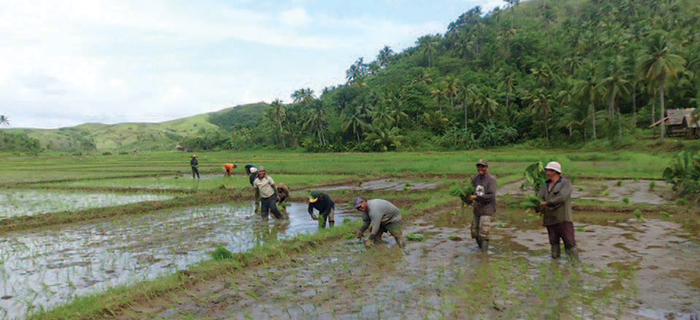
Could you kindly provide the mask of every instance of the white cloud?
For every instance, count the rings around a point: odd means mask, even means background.
[[[307,25],[311,21],[303,8],[295,8],[290,10],[284,11],[280,13],[280,21],[285,25],[293,27],[298,27]]]

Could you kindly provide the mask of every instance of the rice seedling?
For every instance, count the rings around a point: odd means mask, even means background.
[[[687,199],[683,198],[679,198],[678,200],[677,198],[676,204],[680,206],[686,206],[688,204]]]
[[[643,221],[642,215],[642,211],[638,208],[637,207],[634,211],[634,215],[637,219],[639,221]]]
[[[421,234],[411,233],[405,235],[405,238],[409,241],[421,242],[425,240],[425,236]]]
[[[450,189],[448,193],[452,196],[459,197],[464,204],[470,201],[469,197],[474,194],[475,188],[473,184],[472,185],[469,178],[467,183],[461,183],[454,182]]]
[[[623,182],[622,180],[618,180],[615,185],[618,187],[619,187],[623,186]]]
[[[630,198],[625,196],[625,197],[622,198],[622,202],[626,204],[630,204],[631,201]]]
[[[538,196],[532,195],[528,195],[525,200],[521,204],[521,208],[527,210],[534,210],[540,207],[542,201]]]
[[[664,211],[660,213],[660,216],[665,219],[668,219],[672,217],[672,215],[665,211]]]
[[[217,260],[230,259],[234,258],[234,254],[224,247],[220,245],[213,251],[210,254],[213,260]]]
[[[649,191],[654,191],[656,186],[657,186],[657,183],[655,181],[651,181],[649,185]]]

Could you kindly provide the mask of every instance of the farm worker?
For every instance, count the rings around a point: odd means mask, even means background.
[[[279,198],[274,180],[269,176],[266,175],[266,171],[264,167],[260,167],[257,171],[258,176],[253,183],[257,191],[262,198],[261,215],[264,220],[267,220],[270,212],[273,214],[276,219],[282,219],[283,217],[276,205],[277,201]]]
[[[470,196],[468,203],[473,203],[473,219],[470,228],[472,238],[476,240],[478,246],[482,253],[488,253],[490,229],[491,225],[491,219],[496,210],[496,195],[497,185],[496,178],[488,172],[489,165],[485,159],[481,159],[476,163],[477,173],[472,179],[472,184],[475,189],[474,194]]]
[[[255,173],[257,170],[256,168],[256,171],[250,171],[257,166],[249,164],[244,166],[246,174],[246,175],[250,176],[251,173]]]
[[[237,168],[237,165],[235,164],[230,163],[226,163],[221,166],[224,168],[224,172],[226,176],[231,176],[233,173],[233,169]]]
[[[539,210],[543,217],[543,225],[547,227],[548,234],[551,247],[551,254],[553,259],[559,259],[561,255],[560,239],[564,241],[565,250],[567,255],[572,262],[579,261],[579,256],[576,245],[573,222],[571,192],[572,194],[572,186],[569,180],[561,176],[562,171],[561,166],[558,162],[549,162],[545,168],[545,172],[547,176],[546,184],[540,190],[539,195],[542,200]]]
[[[190,164],[191,166],[193,178],[194,179],[195,179],[195,175],[197,179],[200,179],[200,175],[198,169],[198,163],[199,165],[196,154],[193,154],[191,158]]]
[[[403,248],[404,244],[402,233],[401,214],[398,208],[389,201],[381,199],[377,199],[367,200],[363,198],[356,198],[354,207],[361,212],[364,223],[361,229],[355,232],[357,236],[361,238],[363,234],[371,225],[372,227],[366,245],[371,246],[373,242],[380,242],[383,233],[388,232],[394,237],[398,246]]]
[[[327,194],[319,192],[318,190],[311,190],[309,198],[308,212],[313,220],[318,220],[319,229],[325,228],[327,219],[330,227],[334,227],[334,213],[335,205],[332,199]],[[317,218],[313,212],[314,209],[318,210],[319,214]]]
[[[284,184],[280,184],[276,186],[278,197],[279,195],[279,203],[281,203],[285,201],[289,197],[290,191],[289,187],[288,187]]]

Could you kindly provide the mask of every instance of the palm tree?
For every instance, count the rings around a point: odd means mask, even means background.
[[[614,121],[615,112],[617,111],[618,117],[619,138],[622,139],[621,113],[618,106],[617,110],[615,108],[615,101],[620,96],[629,94],[629,81],[623,77],[624,75],[624,71],[620,65],[619,61],[613,61],[611,67],[612,75],[602,80],[601,84],[605,89],[604,98],[607,98],[608,102],[608,111],[610,119]]]
[[[327,142],[325,136],[325,132],[327,124],[327,118],[325,110],[322,101],[318,100],[314,100],[312,104],[312,108],[310,109],[305,122],[303,125],[303,129],[311,132],[317,135],[320,144],[324,146]]]
[[[428,62],[428,68],[432,67],[432,60],[433,56],[436,52],[435,46],[437,42],[436,40],[439,36],[438,34],[434,37],[431,35],[426,35],[419,38],[417,42],[418,46],[423,53],[427,56]]]
[[[360,142],[360,138],[363,132],[367,125],[363,120],[364,116],[362,112],[363,110],[361,106],[357,106],[354,108],[354,112],[344,118],[342,128],[344,132],[348,133],[352,133],[355,137],[358,143]]]
[[[360,57],[346,72],[346,79],[348,84],[354,83],[362,77],[366,76],[367,72],[367,65],[363,61],[364,57]]]
[[[286,120],[287,109],[283,103],[279,99],[275,99],[271,105],[271,109],[273,117],[273,123],[276,123],[279,127],[279,140],[282,144],[282,148],[286,148],[283,135],[284,135],[284,131],[283,124]]]
[[[385,68],[390,64],[390,61],[394,53],[392,49],[387,45],[379,52],[377,59],[378,63],[379,63],[380,67]]]
[[[394,150],[400,146],[403,136],[399,134],[399,130],[397,127],[389,128],[375,128],[371,132],[366,135],[366,140],[372,143],[381,147],[382,151]]]
[[[443,132],[447,123],[448,123],[449,119],[444,116],[441,111],[435,111],[433,112],[425,112],[422,116],[423,123],[429,127],[434,133],[438,134]]]
[[[533,96],[530,103],[533,110],[537,114],[542,117],[544,123],[546,136],[547,140],[549,141],[549,135],[548,131],[549,127],[549,116],[552,111],[550,104],[552,99],[550,94],[544,89],[539,89]]]
[[[313,94],[314,94],[313,90],[309,88],[305,88],[307,89],[300,89],[295,91],[291,96],[293,99],[293,103],[297,104],[298,103],[308,103],[314,100],[315,99]]]
[[[473,103],[474,99],[474,87],[471,85],[463,85],[461,89],[459,90],[458,99],[461,102],[464,109],[464,127],[466,131],[468,128],[468,109],[469,105]]]
[[[667,79],[675,77],[678,73],[684,69],[685,61],[682,57],[671,53],[667,39],[667,34],[663,32],[658,31],[650,34],[650,40],[644,53],[639,59],[639,72],[646,80],[657,85],[659,96],[660,109],[662,117],[661,126],[661,142],[665,142],[665,123],[662,118],[665,116],[664,103],[664,92]]]
[[[454,108],[455,103],[454,101],[456,96],[458,92],[458,79],[452,76],[448,76],[445,78],[444,87],[444,93],[445,97],[449,100],[452,108]]]
[[[4,125],[9,126],[10,124],[10,122],[9,117],[8,117],[5,115],[0,115],[0,125]]]
[[[589,104],[593,131],[593,140],[597,139],[596,130],[596,103],[603,96],[604,88],[599,84],[600,80],[596,77],[595,71],[597,67],[597,64],[593,62],[589,62],[586,66],[584,73],[585,79],[577,84],[576,89],[577,94]]]

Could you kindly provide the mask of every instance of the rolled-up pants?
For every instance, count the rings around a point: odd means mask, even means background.
[[[276,200],[277,200],[275,196],[273,196],[266,198],[262,198],[262,200],[261,215],[262,219],[267,220],[269,216],[269,213],[272,212],[272,213],[276,219],[282,219],[283,217],[279,210],[278,209],[276,204]]]
[[[472,239],[478,239],[487,240],[489,239],[491,222],[491,216],[486,215],[478,216],[474,212],[473,216],[473,220],[470,228],[471,234]]]

